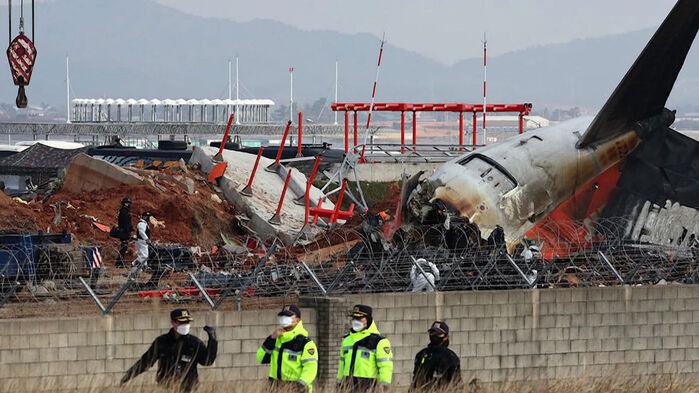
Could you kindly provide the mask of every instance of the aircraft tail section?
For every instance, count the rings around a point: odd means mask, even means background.
[[[699,0],[679,0],[676,4],[617,87],[577,144],[577,148],[584,148],[612,138],[630,130],[636,122],[661,114],[699,28]]]

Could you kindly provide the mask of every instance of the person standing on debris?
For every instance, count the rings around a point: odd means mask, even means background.
[[[423,258],[418,258],[412,266],[410,273],[410,277],[412,286],[412,292],[420,292],[424,290],[428,292],[432,292],[435,291],[435,282],[440,279],[438,267],[434,263]],[[417,269],[418,264],[425,274]]]
[[[197,365],[208,366],[213,364],[217,355],[218,344],[216,336],[215,328],[208,326],[203,327],[208,336],[208,341],[207,345],[194,335],[189,334],[192,320],[191,314],[185,309],[175,309],[170,313],[171,323],[171,328],[169,332],[156,338],[149,348],[142,356],[125,374],[120,383],[121,387],[131,379],[146,371],[158,361],[158,369],[156,375],[156,380],[159,385],[181,392],[190,392],[195,389],[198,383]]]
[[[429,337],[429,342],[428,346],[417,354],[415,359],[412,383],[410,389],[411,392],[420,391],[441,391],[448,387],[453,387],[461,382],[460,367],[460,359],[453,351],[448,348],[449,344],[449,327],[444,321],[435,321],[428,331]]]
[[[148,224],[152,215],[148,212],[143,212],[137,225],[137,237],[136,244],[137,258],[131,265],[143,267],[146,265],[149,255],[150,229]]]
[[[294,305],[285,305],[278,314],[278,321],[279,327],[269,336],[265,340],[258,350],[256,356],[258,364],[269,364],[269,370],[268,379],[273,387],[285,390],[290,387],[299,392],[312,392],[312,385],[317,375],[318,361],[317,347],[313,341],[308,337],[308,333],[303,326],[300,309]]]
[[[124,258],[128,249],[128,243],[131,238],[133,228],[131,214],[131,201],[128,197],[124,197],[121,201],[121,205],[119,209],[117,221],[118,225],[117,237],[120,241],[119,251],[115,265],[117,267],[124,268]]]
[[[378,387],[384,388],[390,385],[392,381],[393,365],[393,355],[389,340],[381,335],[372,316],[372,310],[370,306],[360,304],[355,306],[350,314],[351,320],[351,330],[344,337],[341,344],[337,381],[340,388],[352,393],[372,391]]]

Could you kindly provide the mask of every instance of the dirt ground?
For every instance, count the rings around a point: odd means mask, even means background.
[[[85,192],[74,194],[61,190],[47,197],[37,196],[25,204],[0,193],[0,233],[35,233],[39,231],[54,233],[70,232],[77,242],[116,246],[117,242],[95,226],[94,222],[110,227],[116,224],[121,198],[128,196],[132,201],[132,221],[135,228],[140,212],[149,211],[156,220],[163,222],[163,226],[150,226],[153,239],[161,243],[173,243],[208,248],[219,242],[222,234],[230,238],[237,235],[232,226],[235,214],[224,198],[200,174],[191,171],[184,173],[176,169],[146,171],[142,170],[138,173],[152,178],[155,185],[125,185],[97,192]],[[174,176],[182,176],[194,181],[194,193],[190,195],[175,181]],[[212,195],[216,195],[222,202],[213,201]]]

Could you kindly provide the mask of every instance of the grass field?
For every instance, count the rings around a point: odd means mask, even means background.
[[[696,380],[682,379],[671,376],[658,376],[643,378],[630,378],[622,376],[609,377],[597,379],[583,378],[554,381],[540,381],[491,385],[484,385],[474,381],[467,381],[462,385],[439,390],[440,393],[633,393],[680,393],[699,392],[699,385]],[[84,388],[65,390],[57,389],[45,384],[40,387],[34,388],[9,384],[0,387],[0,392],[33,392],[38,391],[100,393],[118,392],[141,393],[173,392],[175,390],[151,386],[140,386],[131,383],[123,387],[106,387],[100,386],[90,387],[90,377],[86,377]],[[201,393],[227,393],[231,392],[260,393],[270,392],[269,386],[265,383],[253,384],[243,384],[232,382],[224,382],[216,384],[208,384],[204,380],[196,392]],[[334,393],[338,391],[333,387],[326,388],[316,387],[313,392],[320,393]],[[387,393],[408,391],[408,387],[391,387],[383,392]],[[274,392],[284,392],[295,393],[294,389],[278,390]],[[94,381],[96,385],[102,385]]]

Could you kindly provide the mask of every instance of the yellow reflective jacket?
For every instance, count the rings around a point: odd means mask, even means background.
[[[343,339],[340,350],[340,358],[337,376],[338,382],[350,382],[356,384],[372,380],[380,384],[387,385],[391,383],[393,370],[393,355],[389,340],[381,335],[376,325],[373,321],[368,328],[359,332],[350,331]]]
[[[308,336],[307,332],[300,321],[291,331],[285,332],[275,339],[268,337],[257,351],[257,363],[262,364],[269,364],[269,379],[274,381],[297,382],[305,386],[308,392],[312,392],[312,386],[317,374],[317,364],[318,356],[316,344]]]

